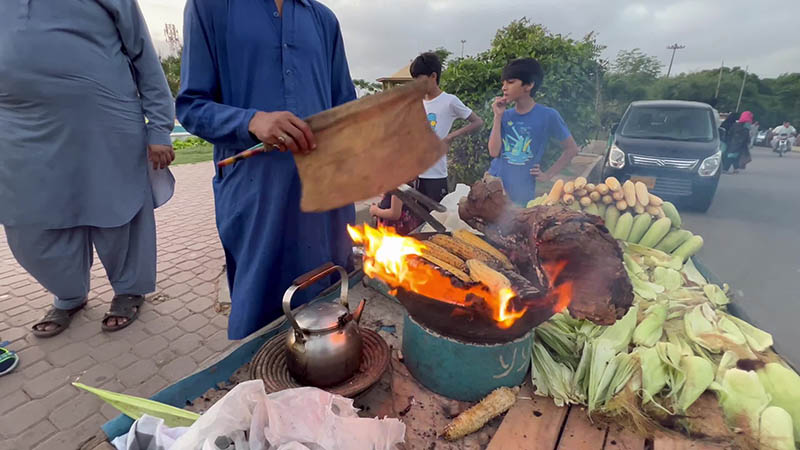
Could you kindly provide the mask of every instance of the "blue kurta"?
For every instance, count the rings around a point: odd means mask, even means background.
[[[355,89],[350,77],[338,21],[330,10],[314,0],[284,0],[282,16],[272,0],[189,0],[186,5],[181,89],[177,101],[178,118],[187,130],[214,143],[214,161],[233,155],[259,142],[248,132],[248,124],[257,110],[269,112],[287,110],[302,118],[355,99]],[[294,278],[328,261],[348,266],[352,246],[344,226],[354,221],[354,207],[350,206],[325,213],[307,214],[299,210],[301,186],[292,154],[275,151],[254,157],[224,169],[224,176],[213,180],[218,231],[225,251],[232,304],[228,334],[231,339],[243,338],[281,315],[281,298]],[[296,305],[307,300],[322,288],[322,284],[297,296]]]

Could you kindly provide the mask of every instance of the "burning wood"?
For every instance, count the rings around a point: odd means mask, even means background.
[[[608,232],[600,218],[558,206],[538,206],[526,209],[514,207],[507,198],[499,179],[487,178],[474,184],[468,197],[460,201],[459,212],[461,219],[480,231],[507,253],[524,278],[536,285],[550,286],[551,291],[548,298],[555,301],[553,310],[560,310],[567,306],[574,317],[588,319],[599,324],[610,324],[623,315],[633,300],[632,288],[622,263],[622,252],[617,243]]]

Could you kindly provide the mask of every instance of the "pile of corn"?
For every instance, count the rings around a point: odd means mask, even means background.
[[[786,366],[772,350],[772,336],[729,314],[725,309],[728,303],[727,288],[708,283],[689,260],[636,244],[623,244],[625,266],[634,285],[635,302],[626,315],[612,326],[604,327],[570,317],[568,312],[560,313],[536,329],[533,345],[532,378],[538,394],[552,397],[557,405],[572,404],[586,405],[589,412],[618,416],[623,414],[635,421],[657,422],[656,417],[671,416],[679,420],[685,419],[687,410],[707,390],[715,392],[730,428],[744,436],[753,447],[794,450],[796,439],[800,441],[800,376]]]
[[[585,178],[579,177],[572,181],[557,180],[550,192],[531,201],[527,206],[560,204],[585,213],[597,215],[603,218],[607,229],[618,240],[657,249],[681,257],[684,262],[698,252],[703,246],[703,238],[682,228],[682,219],[675,205],[649,192],[642,182],[625,181],[622,185],[615,177],[606,178],[605,183],[595,185],[587,182]]]

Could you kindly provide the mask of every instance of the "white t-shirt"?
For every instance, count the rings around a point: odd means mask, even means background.
[[[445,138],[450,132],[453,123],[457,118],[466,119],[472,114],[472,110],[466,106],[454,95],[443,92],[435,98],[429,101],[423,100],[424,107],[426,111],[428,119],[437,136],[441,139]],[[445,155],[430,168],[420,175],[420,178],[430,179],[447,178],[447,156]]]
[[[796,129],[792,126],[786,127],[782,125],[778,127],[777,127],[773,130],[773,134],[776,135],[786,134],[789,135],[796,134]]]

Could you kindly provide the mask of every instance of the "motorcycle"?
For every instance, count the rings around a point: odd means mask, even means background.
[[[776,142],[773,151],[779,154],[779,157],[783,157],[784,154],[790,152],[792,149],[792,144],[790,140],[788,135],[782,134],[776,137]]]

